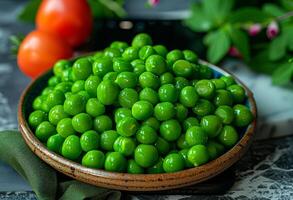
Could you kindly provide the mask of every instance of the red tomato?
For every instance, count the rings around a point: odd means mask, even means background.
[[[43,0],[40,6],[37,14],[36,21],[37,29],[51,33],[57,35],[67,41],[71,46],[75,47],[84,43],[91,33],[93,22],[90,8],[86,0]]]
[[[56,61],[60,59],[69,58],[73,55],[73,51],[69,45],[61,39],[56,36],[44,32],[38,31],[34,31],[29,33],[23,41],[20,46],[18,52],[17,60],[20,70],[25,74],[33,78],[46,71],[51,68]]]

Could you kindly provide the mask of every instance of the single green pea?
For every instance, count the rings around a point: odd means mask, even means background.
[[[66,92],[65,95],[65,99],[66,99],[72,95],[74,93],[70,92]]]
[[[84,90],[92,97],[96,97],[97,95],[97,88],[99,85],[101,81],[101,79],[97,76],[92,75],[88,77],[85,82],[84,86]]]
[[[99,102],[97,98],[91,98],[87,101],[86,106],[86,113],[87,113],[93,117],[96,117],[101,115],[105,113],[105,106]]]
[[[57,125],[59,121],[65,118],[68,118],[69,116],[64,110],[63,106],[61,105],[57,105],[53,107],[50,111],[48,116],[49,116],[48,118],[51,124],[52,123],[53,125]]]
[[[159,157],[157,149],[152,145],[142,144],[140,144],[136,147],[134,155],[134,159],[138,165],[139,164],[142,168],[143,167],[147,168],[152,166],[158,161]]]
[[[98,149],[100,145],[100,136],[96,131],[92,130],[88,130],[81,135],[80,140],[81,147],[83,151],[88,152],[92,150]]]
[[[173,103],[177,101],[178,95],[177,89],[176,89],[174,85],[170,84],[165,84],[160,87],[158,92],[159,98],[161,102],[169,102]]]
[[[71,63],[67,60],[60,60],[56,62],[53,68],[53,70],[54,74],[58,77],[61,77],[61,75],[65,69],[69,68],[71,65]]]
[[[171,51],[166,55],[167,62],[168,61],[172,66],[173,64],[174,63],[178,60],[183,59],[184,59],[184,55],[183,54],[180,50],[176,49]]]
[[[173,119],[169,120],[168,120],[161,123],[160,128],[160,133],[162,137],[166,140],[170,142],[175,141],[180,137],[181,131],[181,127],[178,121]]]
[[[56,85],[54,89],[54,90],[58,90],[64,93],[71,91],[72,83],[73,82],[68,82],[68,81],[66,82],[62,82]]]
[[[152,144],[156,142],[158,138],[158,136],[156,132],[152,127],[147,125],[142,125],[144,126],[141,126],[138,130],[136,134],[136,137],[137,141],[143,144]]]
[[[193,126],[189,128],[188,128],[185,135],[185,139],[189,146],[192,146],[200,144],[205,145],[207,143],[208,139],[208,135],[204,130],[204,129],[198,126]]]
[[[75,115],[81,113],[85,111],[86,103],[84,99],[81,95],[77,94],[73,94],[66,99],[65,98],[64,105],[64,111],[69,114],[71,115]]]
[[[152,166],[148,168],[147,169],[147,173],[150,174],[155,174],[164,173],[163,164],[163,158],[159,158],[157,162]]]
[[[221,89],[216,91],[214,99],[214,103],[216,106],[220,106],[224,105],[231,106],[233,105],[233,98],[232,94],[229,91]]]
[[[47,141],[47,147],[48,149],[57,153],[61,153],[61,149],[64,141],[65,140],[61,135],[57,134],[50,136]]]
[[[183,149],[179,151],[179,154],[183,157],[184,161],[184,164],[186,168],[192,168],[193,166],[193,165],[188,159],[188,153],[189,149]]]
[[[65,82],[70,81],[77,80],[77,77],[76,79],[73,72],[73,68],[68,68],[64,70],[61,75],[61,81]]]
[[[72,72],[76,80],[84,80],[88,78],[88,76],[90,76],[92,72],[92,65],[90,61],[86,58],[79,58],[79,59],[75,61],[72,68]]]
[[[71,88],[72,93],[78,93],[79,91],[83,91],[84,89],[85,81],[83,80],[76,80],[78,81],[74,82]]]
[[[228,124],[232,123],[232,122],[234,118],[234,111],[231,107],[224,105],[222,106],[220,106],[216,109],[215,114],[216,115],[221,118],[223,124]]]
[[[64,157],[69,159],[74,160],[78,159],[82,152],[82,150],[80,144],[80,140],[78,136],[74,135],[69,135],[65,140],[62,146],[62,148],[61,152]]]
[[[159,78],[154,74],[150,72],[143,72],[139,77],[139,83],[142,88],[148,87],[153,89],[157,89],[160,85]]]
[[[193,51],[189,50],[185,50],[183,51],[184,59],[186,60],[193,63],[197,63],[198,62],[198,58],[197,53],[196,55]]]
[[[133,104],[132,109],[132,114],[135,119],[140,120],[144,120],[152,116],[153,112],[153,105],[147,101],[137,101],[137,102]]]
[[[160,79],[161,85],[167,84],[171,84],[174,83],[175,80],[173,74],[169,72],[166,72],[160,76]]]
[[[64,93],[60,92],[62,91],[56,90],[48,94],[46,98],[43,103],[47,104],[48,108],[49,108],[49,110],[55,106],[58,105],[62,105],[64,103],[65,97]]]
[[[34,110],[41,110],[41,108],[43,100],[43,96],[40,96],[36,97],[33,101],[33,105],[32,106]]]
[[[134,60],[139,58],[138,54],[139,50],[137,47],[129,47],[123,52],[122,56],[124,59],[130,62]]]
[[[192,108],[192,111],[197,115],[201,117],[205,116],[206,115],[212,114],[214,112],[215,108],[215,107],[210,101],[203,99],[199,99],[194,108]]]
[[[131,108],[132,107],[134,103],[138,101],[138,94],[135,89],[130,88],[126,88],[122,90],[121,90],[118,97],[119,103],[122,107],[129,108]]]
[[[123,89],[124,88],[134,88],[137,84],[138,78],[137,80],[137,75],[133,72],[122,72],[118,74],[116,79],[115,82],[116,83]]]
[[[179,138],[176,143],[178,148],[181,149],[186,149],[190,147],[190,146],[187,142],[185,138],[185,134],[182,134]]]
[[[47,87],[42,91],[41,95],[47,96],[49,94],[54,91],[54,88],[52,87]]]
[[[62,119],[58,122],[57,127],[56,129],[58,134],[59,134],[63,137],[65,138],[71,135],[74,135],[76,132],[73,127],[72,123],[72,119],[70,118],[66,118]]]
[[[222,129],[219,135],[218,134],[218,139],[222,144],[228,148],[230,148],[234,146],[238,141],[239,140],[239,136],[237,132],[234,127],[227,125],[225,125]]]
[[[177,60],[173,65],[172,69],[176,76],[183,77],[189,77],[191,76],[193,72],[193,68],[190,62],[189,62],[185,60]]]
[[[160,122],[154,117],[151,117],[149,118],[142,123],[142,125],[146,125],[151,127],[155,130],[158,130],[160,126]]]
[[[246,106],[239,104],[238,104],[233,107],[234,113],[234,120],[233,122],[235,126],[239,127],[243,127],[247,126],[252,122],[254,117],[253,116],[251,112]]]
[[[135,47],[140,48],[146,45],[152,45],[153,41],[152,43],[152,39],[148,34],[144,33],[140,33],[138,34],[133,38],[132,42],[132,46]]]
[[[132,159],[130,159],[129,161],[128,159],[127,172],[127,173],[134,174],[142,174],[144,173],[144,169],[140,166]]]
[[[144,88],[140,91],[139,95],[139,99],[145,101],[147,101],[154,105],[156,105],[159,101],[159,96],[157,92],[151,88],[146,88],[148,87]]]
[[[136,147],[136,145],[135,141],[131,138],[129,137],[119,136],[115,141],[113,145],[114,151],[118,152],[125,156],[129,156],[133,155],[134,151]]]
[[[78,133],[83,133],[91,129],[93,125],[93,123],[92,119],[90,115],[86,113],[80,113],[76,115],[72,118],[72,125],[75,131],[80,132]]]
[[[146,71],[151,72],[156,75],[161,75],[165,72],[167,71],[167,66],[165,60],[162,56],[158,55],[152,55],[147,58],[145,63]]]
[[[167,48],[165,46],[161,45],[156,45],[152,47],[154,48],[154,49],[157,54],[163,57],[167,57],[166,56],[168,52]]]
[[[84,102],[87,102],[90,98],[90,96],[86,91],[82,90],[84,91],[80,91],[76,94],[78,94],[83,98]]]
[[[45,142],[47,141],[49,137],[55,134],[56,134],[56,130],[54,126],[49,122],[48,121],[44,121],[40,123],[37,127],[35,133],[36,136],[40,141]]]
[[[46,113],[48,113],[49,112],[51,108],[47,102],[46,103],[47,97],[47,95],[43,96],[46,98],[43,98],[41,106],[41,110]]]
[[[136,59],[132,61],[131,60],[131,65],[134,67],[138,65],[142,65],[140,64],[144,65],[145,63],[145,61],[140,59]]]
[[[104,56],[104,53],[101,51],[97,51],[92,57],[93,61]]]
[[[113,71],[113,64],[111,59],[106,57],[102,57],[97,59],[96,59],[93,64],[92,70],[94,75],[99,76],[101,78],[106,74],[109,72]]]
[[[188,115],[188,110],[184,105],[177,103],[175,108],[176,112],[176,118],[180,121],[181,121],[185,120]]]
[[[110,46],[112,48],[118,49],[121,53],[129,46],[126,42],[120,41],[115,41],[111,43]]]
[[[176,87],[178,91],[180,91],[185,87],[189,85],[189,82],[186,78],[182,77],[176,77],[175,80],[175,87]]]
[[[187,86],[183,88],[180,93],[179,98],[181,104],[187,107],[194,107],[196,104],[199,98],[199,97],[195,88],[191,86]]]
[[[100,145],[101,149],[102,149],[106,151],[112,151],[114,150],[113,147],[115,141],[119,136],[117,132],[113,130],[109,130],[104,132],[100,135]]]
[[[197,118],[193,117],[188,117],[188,118],[184,120],[183,125],[183,129],[185,133],[190,127],[197,126],[199,125],[199,122]]]
[[[207,145],[206,145],[209,155],[210,160],[214,160],[215,159],[219,156],[216,146],[213,141],[208,141]]]
[[[234,102],[237,103],[242,103],[244,100],[246,96],[245,93],[245,91],[242,86],[235,84],[234,85],[230,85],[227,89],[231,94]]]
[[[217,157],[218,157],[224,153],[225,153],[225,149],[226,150],[224,145],[214,140],[209,140],[207,146],[210,156],[211,154],[211,159],[213,159],[215,155],[214,148],[216,149],[217,155],[216,153]],[[213,147],[210,147],[210,151],[209,149],[209,146],[211,146]]]
[[[104,52],[104,57],[110,58],[112,59],[118,57],[122,56],[121,55],[121,53],[119,49],[118,49],[109,47],[105,49]]]
[[[146,71],[145,66],[144,64],[139,64],[133,67],[133,72],[139,76],[140,75],[144,72]]]
[[[138,124],[136,120],[134,118],[130,117],[126,117],[126,118],[121,119],[118,123],[116,127],[118,134],[120,134],[122,136],[129,137],[135,134],[138,129]]]
[[[169,143],[164,139],[160,137],[158,137],[158,138],[154,145],[157,149],[160,155],[165,155],[170,151],[171,147]]]
[[[98,150],[92,150],[90,151],[89,151],[83,156],[82,161],[82,165],[90,168],[101,169],[103,168],[105,159],[104,153]]]
[[[192,166],[199,166],[208,162],[209,160],[209,154],[206,146],[202,145],[196,145],[192,147],[191,147],[188,152],[187,155],[188,160],[194,165]]]
[[[100,133],[105,132],[103,131],[111,130],[113,125],[113,123],[110,117],[106,115],[100,115],[95,118],[93,123],[94,129],[95,130]]]
[[[127,71],[130,72],[134,69],[133,68],[129,61],[122,58],[115,58],[113,61],[113,70],[116,72],[123,72]]]
[[[156,54],[156,53],[152,46],[148,45],[144,46],[139,50],[139,58],[143,60],[145,60],[150,56]]]
[[[176,113],[176,112],[175,108],[173,104],[169,102],[163,102],[159,103],[155,106],[154,111],[154,115],[159,121],[163,121],[168,120],[174,117]]]
[[[225,89],[226,87],[226,83],[221,79],[214,79],[210,80],[212,81],[215,86],[215,87],[217,90],[220,89]]]
[[[163,168],[165,172],[170,173],[180,171],[184,169],[185,162],[183,156],[182,158],[181,154],[175,153],[170,153],[170,154],[166,156],[163,162]]]
[[[221,120],[218,116],[214,115],[206,115],[208,116],[204,116],[201,120],[200,125],[207,134],[208,134],[209,138],[213,138],[217,136],[220,132],[222,128],[222,124]]]
[[[52,87],[54,87],[61,82],[61,78],[56,76],[52,76],[48,81],[48,85]]]
[[[106,171],[117,172],[125,172],[127,167],[127,162],[126,158],[120,153],[118,152],[110,152],[106,157],[104,167]]]
[[[202,64],[200,64],[199,72],[201,80],[202,79],[211,79],[213,76],[213,72],[211,68],[206,65]]]
[[[33,112],[29,115],[29,125],[33,128],[35,128],[40,124],[45,121],[47,121],[48,117],[46,113],[40,110],[37,110]]]
[[[213,98],[213,97],[215,93],[215,87],[211,80],[207,80],[203,79],[205,80],[201,80],[196,83],[195,88],[199,96],[203,98],[209,99]]]
[[[226,87],[229,87],[231,85],[236,84],[236,83],[233,77],[231,76],[223,76],[219,78],[224,81],[226,85]]]
[[[132,113],[130,109],[126,108],[119,108],[117,109],[116,109],[114,114],[115,122],[117,123],[122,119],[128,117],[132,117]]]
[[[113,104],[116,100],[119,94],[119,88],[117,84],[112,82],[109,80],[103,80],[99,85],[97,89],[97,97],[100,102],[105,105],[109,105]]]
[[[117,72],[108,72],[108,73],[104,75],[103,80],[111,80],[109,81],[115,82],[116,79],[119,73]]]

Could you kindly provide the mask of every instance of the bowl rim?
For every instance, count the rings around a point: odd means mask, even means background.
[[[224,75],[229,75],[233,77],[237,83],[241,85],[245,90],[250,106],[250,110],[254,116],[254,120],[247,128],[241,139],[237,143],[236,145],[219,157],[201,166],[188,169],[172,173],[148,174],[135,174],[111,172],[106,171],[102,169],[94,169],[83,166],[76,162],[67,159],[58,154],[47,149],[45,145],[37,139],[33,132],[29,127],[28,123],[24,115],[23,108],[26,97],[31,91],[36,82],[44,76],[52,71],[51,69],[40,75],[28,85],[21,95],[18,106],[18,119],[20,131],[27,144],[33,152],[48,164],[60,171],[72,177],[81,181],[108,188],[132,191],[151,191],[162,190],[172,188],[177,188],[176,184],[159,187],[155,184],[151,185],[148,188],[135,183],[139,183],[150,182],[148,183],[175,181],[182,182],[179,187],[191,185],[195,183],[198,183],[213,177],[227,169],[240,159],[247,150],[249,145],[250,145],[256,128],[257,110],[255,101],[253,97],[253,93],[247,88],[247,86],[231,73],[208,62],[201,60],[199,62],[208,66],[214,70]],[[114,180],[117,181],[121,180],[126,185],[122,185],[114,182],[110,184],[106,182]],[[88,178],[98,179],[88,181]],[[183,179],[188,179],[184,183]],[[63,167],[67,168],[64,171]]]

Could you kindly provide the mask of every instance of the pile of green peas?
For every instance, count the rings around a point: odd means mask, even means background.
[[[56,63],[53,68],[54,75],[48,80],[48,85],[33,102],[32,106],[34,111],[29,115],[28,121],[37,138],[46,145],[48,149],[90,168],[102,169],[115,172],[125,172],[134,174],[151,173],[170,173],[202,165],[218,157],[238,143],[240,131],[246,128],[253,121],[253,115],[245,103],[247,99],[244,89],[230,76],[215,77],[213,71],[208,67],[198,62],[198,56],[190,50],[176,50],[168,51],[164,45],[153,45],[152,38],[143,32],[134,37],[130,47],[126,42],[114,41],[109,47],[93,55],[80,57],[73,61],[61,60]]]

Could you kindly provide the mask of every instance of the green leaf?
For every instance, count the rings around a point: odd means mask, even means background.
[[[293,63],[285,63],[277,68],[274,72],[272,76],[272,78],[273,84],[278,85],[284,85],[288,84],[291,80],[293,75]]]
[[[293,10],[293,1],[291,0],[280,0],[281,5],[286,9],[286,10],[291,11]]]
[[[270,19],[270,15],[256,8],[252,7],[244,7],[232,13],[229,18],[229,22],[233,23],[237,23],[258,22],[260,23]]]
[[[216,39],[218,32],[217,31],[213,31],[208,33],[204,36],[203,41],[206,46],[209,46],[215,39],[216,41]]]
[[[275,17],[277,17],[282,15],[286,12],[283,9],[274,4],[268,3],[264,5],[262,9],[265,12]]]
[[[34,23],[37,12],[41,2],[41,0],[30,0],[26,5],[20,12],[18,15],[18,19],[25,22]]]
[[[269,46],[269,60],[273,61],[281,59],[286,53],[286,36],[285,38],[283,34],[273,39]]]
[[[117,1],[111,0],[107,1],[103,0],[87,0],[90,6],[92,14],[95,19],[106,18],[111,18],[116,16],[120,17],[124,17],[126,16],[126,12],[123,8],[124,1],[122,0],[115,0]]]
[[[210,62],[215,63],[219,62],[227,53],[229,49],[230,45],[230,39],[228,35],[224,30],[220,29],[215,33],[216,35],[209,39],[212,39],[208,47],[207,53],[207,57]]]
[[[240,52],[243,57],[245,61],[249,61],[250,59],[249,42],[249,40],[247,34],[243,32],[243,31],[233,27],[232,26],[229,30],[229,34],[231,38],[232,42]]]
[[[293,34],[293,24],[291,25],[284,25],[283,28],[283,33],[281,34],[285,35],[286,39],[287,46],[290,51],[293,51],[293,36],[292,38]]]
[[[252,69],[256,71],[257,72],[263,73],[271,75],[278,65],[277,63],[269,61],[268,58],[268,46],[267,46],[263,48],[265,50],[257,52],[251,59],[248,66]]]

